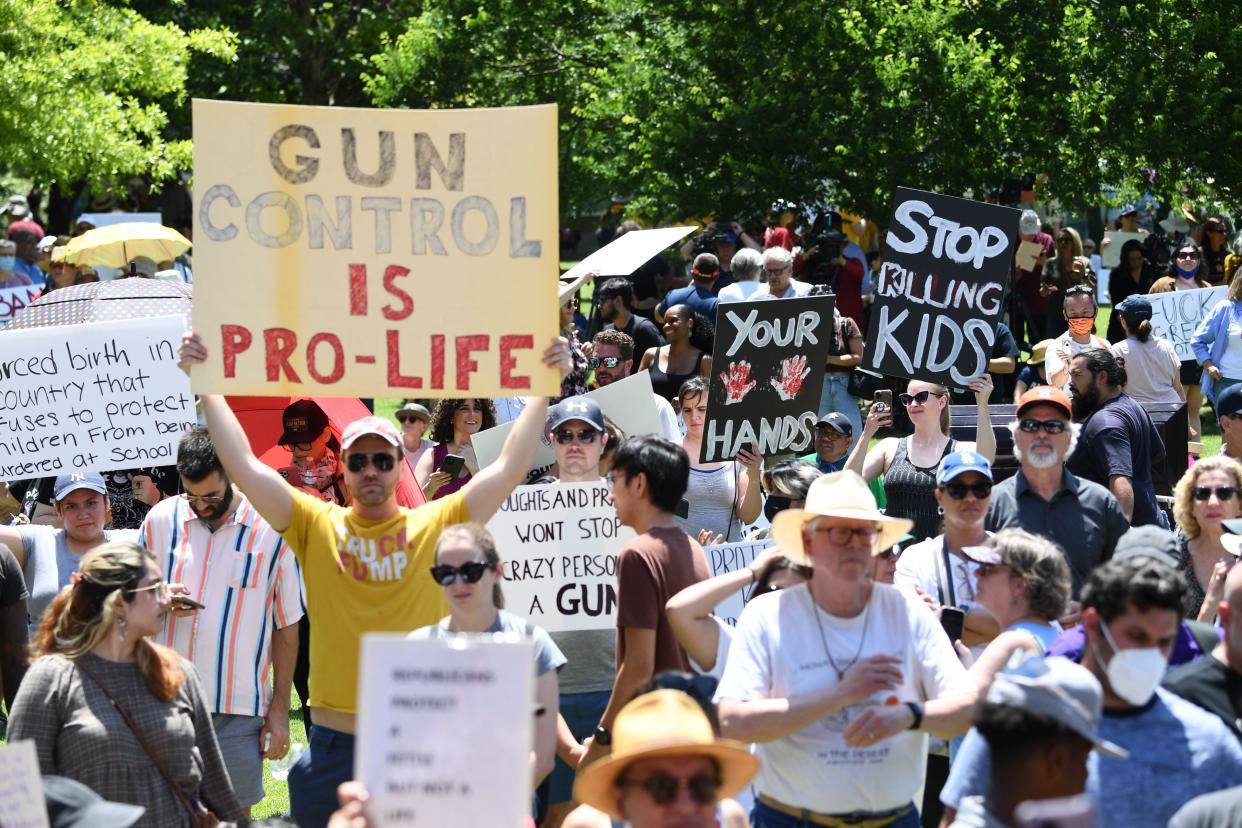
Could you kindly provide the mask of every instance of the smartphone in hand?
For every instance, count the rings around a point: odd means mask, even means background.
[[[940,613],[940,620],[942,627],[948,635],[951,641],[956,641],[961,639],[964,629],[964,623],[965,613],[959,608],[946,606],[941,608]]]
[[[449,454],[445,456],[444,460],[438,470],[439,471],[449,474],[452,480],[457,480],[464,466],[464,457],[460,455]]]

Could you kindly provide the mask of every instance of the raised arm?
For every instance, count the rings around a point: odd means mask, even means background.
[[[986,458],[990,464],[994,461],[996,453],[996,439],[989,412],[988,403],[993,387],[992,379],[985,373],[970,382],[969,387],[975,392],[977,408],[977,420],[975,450]]]
[[[748,566],[690,585],[669,599],[665,606],[666,616],[676,638],[693,662],[707,673],[715,669],[720,632],[717,622],[712,618],[713,610],[726,598],[755,581],[767,560],[780,553],[773,547],[754,559]]]
[[[872,450],[867,450],[871,439],[881,425],[892,425],[892,413],[880,403],[874,403],[869,411],[861,436],[855,445],[844,468],[852,470],[859,474],[869,483],[888,470],[888,448],[891,438],[884,440]]]
[[[529,401],[510,430],[497,460],[474,476],[462,489],[471,520],[484,524],[496,512],[516,487],[522,484],[531,468],[544,426],[548,408],[548,398],[537,398]],[[558,368],[562,379],[572,368],[572,359],[568,340],[559,336],[543,354],[544,364]]]
[[[248,437],[222,395],[203,395],[201,399],[207,426],[216,452],[230,481],[237,485],[267,522],[279,533],[288,528],[292,520],[293,498],[292,489],[276,471],[259,461],[251,449]],[[189,375],[193,365],[204,362],[208,352],[199,334],[187,332],[182,340],[179,356],[179,364]]]

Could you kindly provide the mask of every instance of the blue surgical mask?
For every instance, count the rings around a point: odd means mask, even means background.
[[[13,271],[16,261],[16,256],[0,256],[0,271]]]

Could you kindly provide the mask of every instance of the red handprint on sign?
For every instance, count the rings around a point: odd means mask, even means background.
[[[722,372],[718,375],[725,386],[726,393],[725,406],[741,402],[747,394],[757,386],[757,382],[750,379],[750,363],[744,360],[736,363],[731,362],[727,371]]]
[[[782,360],[779,373],[774,377],[770,379],[770,383],[782,400],[793,400],[801,390],[804,378],[809,374],[809,369],[806,365],[806,358],[803,354]]]

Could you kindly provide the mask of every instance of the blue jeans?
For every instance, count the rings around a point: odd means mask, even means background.
[[[592,736],[602,716],[611,695],[611,690],[565,694],[560,696],[560,713],[574,736],[580,741]],[[576,770],[571,768],[557,756],[554,770],[547,780],[548,790],[547,803],[552,804],[571,801]]]
[[[354,774],[355,736],[313,724],[310,731],[308,748],[290,770],[288,781],[291,809],[294,820],[300,828],[325,828],[331,816],[338,808],[337,788],[341,784],[352,779]]]
[[[757,800],[751,815],[752,828],[814,828],[815,824],[808,819],[789,815],[772,808]],[[911,807],[910,812],[889,824],[891,828],[921,828],[919,814],[916,808]],[[865,817],[865,814],[834,814],[833,816]]]
[[[853,427],[853,436],[850,447],[851,451],[861,435],[863,426],[857,399],[848,394],[848,375],[825,375],[823,388],[818,411],[820,417],[834,411],[844,414],[849,420]]]

